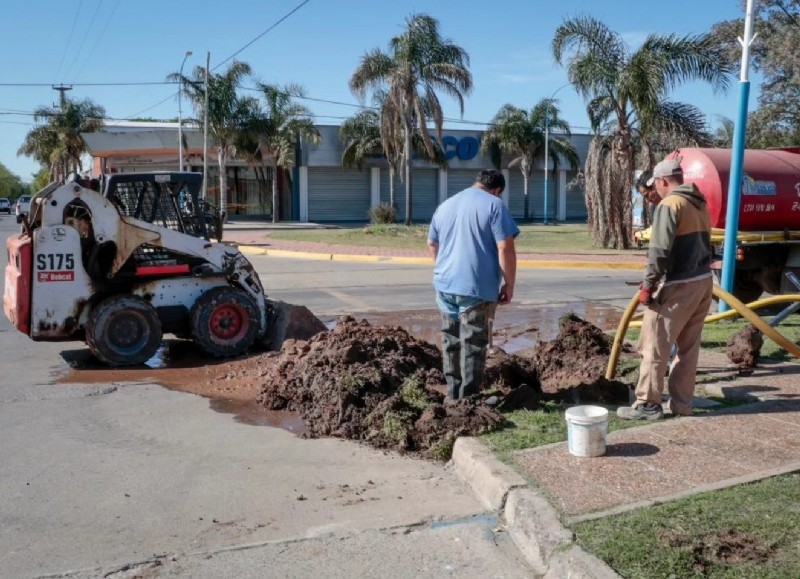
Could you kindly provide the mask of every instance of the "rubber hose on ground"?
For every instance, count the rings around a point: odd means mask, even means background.
[[[796,358],[800,358],[800,347],[789,340],[765,321],[749,307],[734,296],[715,284],[712,290],[714,295],[732,307],[735,312],[730,311],[723,314],[716,314],[706,318],[705,323],[733,316],[738,314],[746,319],[766,336]],[[620,321],[614,340],[605,376],[607,380],[612,380],[615,375],[622,342],[629,326],[630,320],[634,313],[639,302],[640,289],[632,298]],[[779,303],[791,301],[800,301],[800,294],[793,294],[782,296],[777,296],[760,301],[774,303]],[[641,321],[635,325],[640,326]]]
[[[800,301],[800,294],[781,294],[783,295],[774,296],[757,300],[746,304],[751,310],[756,311],[764,307],[784,303],[791,303]],[[709,323],[742,315],[733,308],[723,313],[713,314],[705,319],[705,323]],[[638,312],[633,315],[627,328],[636,328],[641,327],[641,320],[643,316],[643,312]]]

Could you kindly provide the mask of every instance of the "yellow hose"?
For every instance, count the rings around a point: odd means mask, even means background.
[[[754,311],[767,306],[783,303],[800,301],[800,294],[784,294],[761,299],[747,304],[747,307]],[[705,319],[705,323],[710,323],[729,318],[736,317],[741,315],[738,311],[732,309],[723,313],[719,313],[709,316]],[[637,328],[641,327],[643,313],[640,312],[633,315],[627,328]]]
[[[740,315],[746,319],[766,336],[795,357],[800,358],[800,347],[789,340],[766,322],[751,309],[751,305],[757,308],[776,303],[800,301],[800,294],[791,294],[776,296],[753,302],[748,306],[720,287],[715,284],[712,290],[714,295],[734,309],[722,314],[715,314],[706,318],[705,323],[709,323],[733,316]],[[605,377],[609,380],[614,379],[622,343],[629,327],[641,327],[641,322],[630,322],[639,303],[639,292],[638,290],[631,300],[620,321],[612,348]]]

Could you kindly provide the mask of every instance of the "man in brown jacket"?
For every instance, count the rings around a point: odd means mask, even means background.
[[[668,377],[669,409],[675,415],[691,415],[701,331],[712,300],[710,222],[704,197],[694,184],[683,184],[683,172],[678,159],[668,159],[657,164],[647,185],[654,185],[662,200],[655,208],[646,272],[640,288],[639,301],[647,307],[643,320],[639,348],[642,358],[635,402],[632,406],[619,408],[617,413],[620,418],[656,420],[663,418],[662,397],[663,383],[673,343],[677,348],[677,353]]]

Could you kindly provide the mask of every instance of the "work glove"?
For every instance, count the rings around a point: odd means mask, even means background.
[[[640,284],[639,289],[639,301],[642,305],[649,306],[653,301],[653,290],[645,288],[643,284]]]

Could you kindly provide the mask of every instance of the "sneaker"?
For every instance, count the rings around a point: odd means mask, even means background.
[[[622,419],[629,420],[658,420],[663,419],[664,415],[662,406],[657,404],[647,403],[643,403],[633,407],[625,406],[617,409],[617,416]]]

